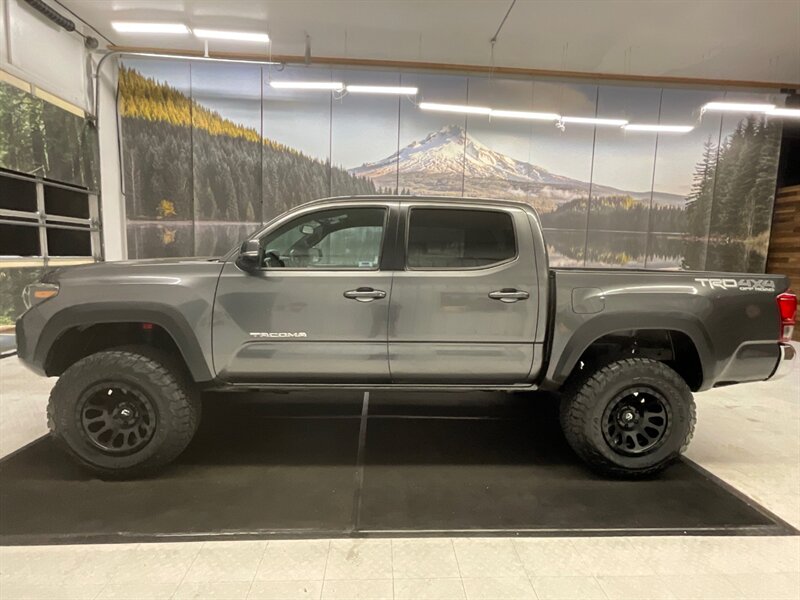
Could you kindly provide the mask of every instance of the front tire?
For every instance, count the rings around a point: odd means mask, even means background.
[[[48,423],[53,436],[77,462],[104,478],[134,478],[149,474],[175,459],[189,444],[198,426],[200,415],[200,399],[177,368],[168,369],[169,360],[148,349],[131,348],[98,352],[79,360],[63,373],[51,392],[48,408]]]
[[[586,374],[580,374],[568,384],[561,402],[560,417],[562,428],[569,445],[594,470],[605,475],[624,478],[637,478],[649,476],[661,471],[684,452],[692,437],[696,420],[695,406],[691,391],[683,379],[667,365],[650,359],[634,358],[615,361]]]

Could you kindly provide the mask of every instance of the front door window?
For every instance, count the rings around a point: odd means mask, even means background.
[[[378,270],[387,210],[380,207],[347,207],[313,212],[299,217],[290,221],[262,238],[261,242],[265,252],[265,260],[270,268],[303,269],[357,269]]]

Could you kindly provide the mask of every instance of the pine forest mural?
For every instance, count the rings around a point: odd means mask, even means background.
[[[119,71],[119,102],[129,256],[142,257],[222,254],[269,219],[302,202],[331,195],[382,194],[475,196],[514,199],[532,204],[540,213],[553,265],[606,266],[760,272],[764,270],[781,135],[781,122],[754,115],[699,114],[699,106],[724,95],[713,91],[602,86],[447,75],[285,67],[243,67],[131,58]],[[696,125],[691,134],[626,133],[619,129],[570,124],[562,130],[549,123],[489,119],[482,115],[435,114],[419,110],[419,100],[459,104],[497,104],[500,97],[511,108],[568,114],[607,114],[641,122],[676,122]],[[272,79],[324,80],[418,86],[419,97],[348,95],[330,91],[278,90],[268,85]]]

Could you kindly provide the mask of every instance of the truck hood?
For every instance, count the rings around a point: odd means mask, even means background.
[[[222,265],[222,259],[218,257],[190,257],[188,258],[166,258],[104,262],[72,266],[61,267],[48,271],[42,278],[43,282],[53,282],[81,279],[85,279],[143,275],[178,274],[188,270],[195,271],[203,268],[203,265],[208,265],[209,270],[219,270]]]

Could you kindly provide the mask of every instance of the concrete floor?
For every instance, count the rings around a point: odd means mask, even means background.
[[[488,598],[626,598],[781,598],[800,599],[800,536],[781,537],[469,538],[205,542],[0,548],[0,599],[35,598]],[[687,456],[800,529],[800,366],[788,378],[777,382],[749,384],[698,394],[698,428]],[[0,359],[0,455],[6,455],[46,432],[44,409],[52,380],[40,379],[23,368],[15,358]]]

